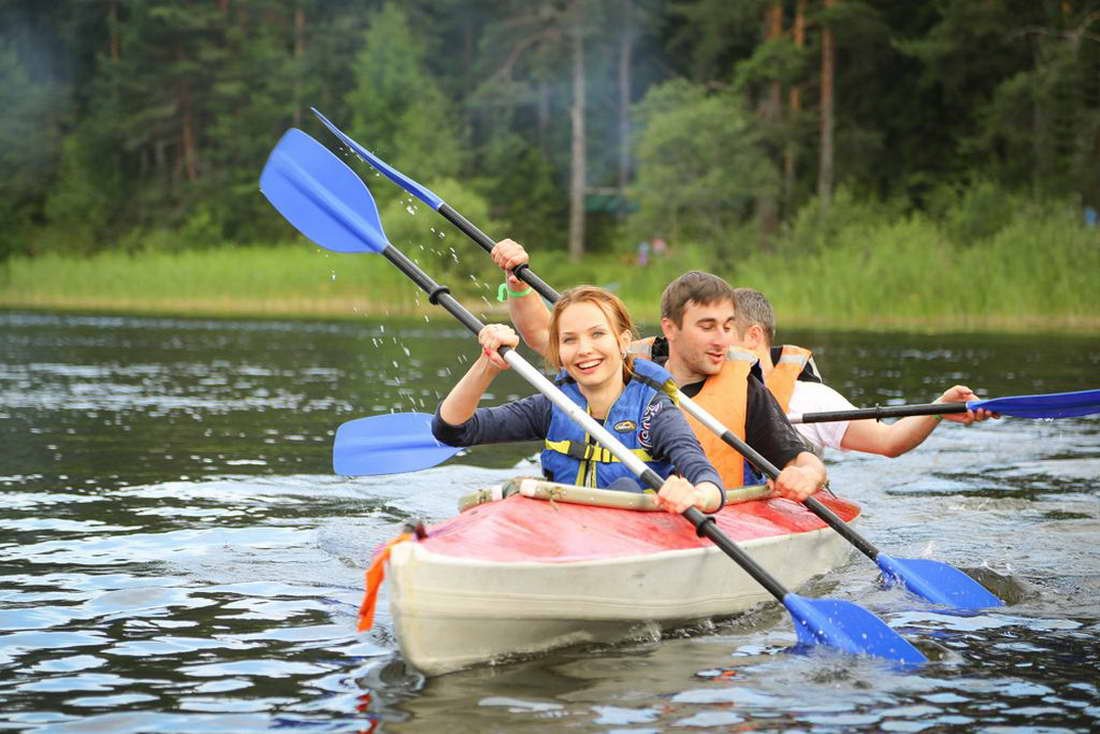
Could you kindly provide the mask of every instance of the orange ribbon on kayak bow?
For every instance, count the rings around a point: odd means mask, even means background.
[[[406,532],[388,541],[376,555],[366,573],[366,586],[365,595],[359,613],[357,632],[364,632],[370,629],[373,624],[377,595],[385,575],[385,565],[392,549],[397,544],[412,539],[414,534]]]

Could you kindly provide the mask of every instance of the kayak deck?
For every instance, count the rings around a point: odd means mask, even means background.
[[[428,537],[420,542],[426,549],[444,556],[500,562],[533,561],[564,563],[712,546],[710,542],[697,536],[692,526],[682,517],[664,512],[650,513],[514,497],[503,501],[475,507],[450,520],[429,528]],[[825,523],[799,503],[779,498],[727,505],[715,516],[719,528],[736,543],[826,528]],[[847,522],[859,516],[859,506],[836,497],[819,496],[819,500]]]

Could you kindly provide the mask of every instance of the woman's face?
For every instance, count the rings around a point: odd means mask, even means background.
[[[558,335],[559,357],[561,365],[580,386],[589,389],[596,389],[607,385],[612,381],[622,382],[623,352],[629,344],[629,333],[616,334],[603,310],[593,303],[582,301],[564,308],[558,320]]]

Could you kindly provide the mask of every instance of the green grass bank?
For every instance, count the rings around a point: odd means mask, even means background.
[[[999,230],[968,245],[959,245],[926,218],[917,215],[852,223],[810,236],[811,228],[796,226],[771,252],[717,261],[712,250],[686,245],[640,269],[627,254],[590,255],[577,265],[560,254],[532,251],[534,270],[558,289],[586,281],[607,285],[623,296],[639,321],[655,321],[660,291],[671,278],[688,269],[710,269],[735,284],[760,288],[768,294],[784,327],[937,331],[1100,331],[1100,229],[1085,227],[1069,217],[1018,217]],[[234,246],[177,252],[103,253],[90,257],[48,255],[13,259],[0,266],[0,308],[212,316],[356,318],[427,313],[432,309],[415,287],[382,258],[333,254],[301,241],[272,246]],[[472,244],[453,239],[430,246],[407,245],[402,248],[477,313],[504,312],[494,298],[500,278],[483,252]]]

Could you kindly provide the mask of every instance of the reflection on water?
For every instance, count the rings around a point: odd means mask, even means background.
[[[831,466],[833,487],[864,505],[863,532],[887,552],[946,561],[973,573],[1011,602],[1006,608],[978,615],[947,614],[898,591],[878,588],[875,566],[861,556],[802,591],[859,602],[888,621],[933,660],[927,667],[905,673],[824,651],[792,656],[793,628],[778,605],[655,639],[651,630],[620,646],[571,650],[426,680],[400,660],[384,598],[375,632],[359,637],[353,630],[364,568],[374,549],[408,517],[447,518],[463,493],[509,476],[532,447],[479,448],[444,466],[413,475],[348,480],[330,475],[329,450],[335,426],[352,417],[393,410],[431,410],[474,351],[464,333],[423,324],[234,322],[0,314],[0,686],[0,727],[44,731],[252,731],[292,725],[352,731],[542,731],[554,725],[581,731],[651,731],[716,729],[864,731],[1085,731],[1100,728],[1100,645],[1100,417],[1051,421],[1004,420],[967,429],[946,423],[918,450],[896,460],[846,455]],[[994,396],[1098,387],[1100,340],[1071,337],[1043,343],[1010,336],[890,337],[824,332],[788,336],[814,347],[827,378],[859,404],[926,402],[957,381]],[[512,374],[494,386],[499,401],[529,392]]]

